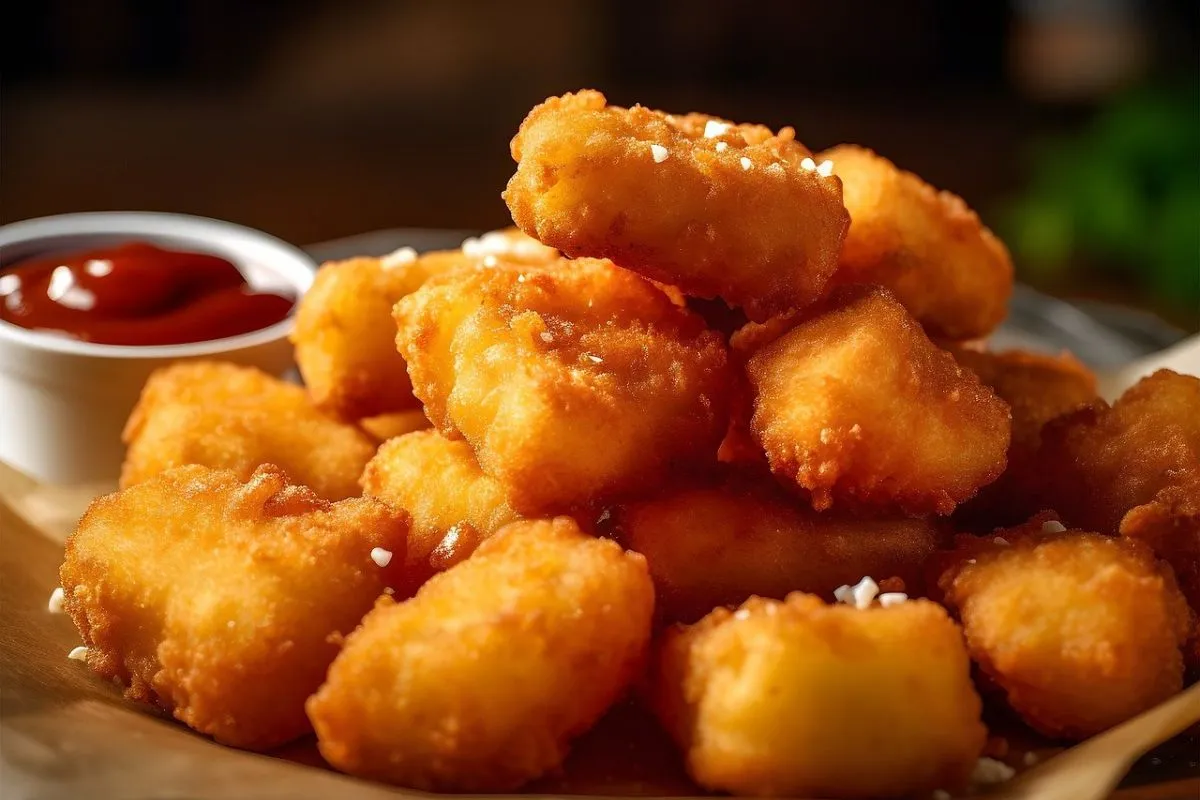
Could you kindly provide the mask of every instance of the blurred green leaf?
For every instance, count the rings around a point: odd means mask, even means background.
[[[1200,106],[1195,86],[1178,89],[1149,88],[1126,95],[1100,111],[1089,126],[1074,137],[1047,138],[1033,144],[1030,152],[1031,174],[1026,192],[1004,210],[1000,225],[1023,273],[1037,280],[1060,276],[1074,263],[1115,266],[1119,274],[1139,288],[1153,293],[1162,304],[1193,311],[1200,306]]]

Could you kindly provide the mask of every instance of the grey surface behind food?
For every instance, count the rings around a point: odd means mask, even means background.
[[[1024,285],[1017,285],[1012,298],[1008,320],[991,337],[991,346],[996,350],[1025,349],[1054,354],[1067,350],[1093,369],[1112,368],[1167,347],[1183,338],[1184,333],[1147,313],[1102,303],[1074,304],[1048,296]],[[309,246],[304,248],[319,262],[361,255],[380,255],[407,245],[419,251],[455,248],[474,231],[445,229],[396,228],[370,232]]]

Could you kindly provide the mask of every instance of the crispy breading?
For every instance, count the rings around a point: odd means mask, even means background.
[[[969,369],[1010,406],[1012,413],[1012,434],[1005,471],[997,481],[984,487],[979,494],[956,511],[956,520],[978,529],[989,530],[1022,522],[1041,510],[1038,489],[1045,480],[1044,467],[1037,455],[1040,445],[1042,428],[1053,419],[1086,406],[1097,399],[1096,379],[1093,373],[1069,353],[1053,356],[1021,351],[995,353],[955,347],[950,349],[959,364]]]
[[[461,250],[435,251],[420,255],[407,246],[382,257],[359,257],[322,264],[313,284],[298,304],[295,327],[292,336],[297,364],[317,407],[350,421],[415,408],[420,402],[414,398],[403,358],[396,350],[392,308],[401,298],[416,290],[430,277],[499,258],[524,263],[543,263],[558,257],[558,253],[511,227],[466,240]]]
[[[597,503],[625,490],[649,488],[663,480],[672,467],[713,461],[724,430],[732,375],[723,338],[647,281],[604,260],[578,259],[546,266],[481,269],[435,279],[397,304],[398,345],[408,363],[414,387],[434,425],[446,436],[462,436],[471,444],[483,472],[499,480],[514,509],[527,515]]]
[[[752,598],[735,612],[720,608],[694,626],[668,629],[651,673],[653,703],[663,723],[683,749],[689,773],[704,788],[751,796],[864,798],[907,795],[962,787],[983,748],[987,732],[980,720],[981,702],[970,680],[969,662],[959,629],[939,606],[924,599],[861,610],[848,606],[827,606],[811,595],[793,594],[784,602]]]
[[[885,288],[844,287],[794,321],[791,329],[750,356],[746,372],[755,392],[752,432],[765,449],[772,471],[810,493],[813,506],[819,510],[835,505],[897,507],[909,512],[946,514],[1003,472],[1010,433],[1010,413],[1007,405],[950,355],[933,344],[900,303]]]
[[[368,464],[362,478],[364,493],[406,510],[412,518],[405,575],[405,594],[411,593],[433,573],[444,570],[469,557],[482,541],[519,516],[511,507],[500,483],[482,473],[468,444],[460,440],[451,440],[429,429],[408,434],[387,441]]]
[[[151,375],[124,429],[123,438],[128,447],[119,484],[125,489],[170,468],[187,464],[234,470],[245,480],[261,464],[272,463],[283,469],[293,481],[309,486],[320,496],[333,501],[359,495],[358,479],[375,450],[374,442],[359,429],[325,415],[316,409],[302,387],[283,382],[259,370],[223,362],[194,361],[161,368]]]
[[[486,541],[470,559],[430,579],[414,598],[399,604],[382,602],[347,639],[323,686],[307,705],[322,753],[333,766],[352,774],[431,791],[510,791],[562,764],[571,739],[586,731],[624,691],[642,667],[649,639],[654,589],[641,556],[623,552],[615,542],[585,537],[571,519],[514,522]]]
[[[1181,523],[1200,536],[1196,522],[1200,509],[1200,417],[1200,378],[1162,369],[1131,387],[1110,407],[1102,401],[1053,421],[1044,429],[1038,457],[1044,477],[1040,499],[1044,507],[1056,510],[1072,525],[1107,533],[1117,533],[1126,514],[1136,507],[1154,502],[1159,493],[1170,490],[1181,492],[1180,503],[1165,503],[1178,508]]]
[[[914,174],[897,168],[893,163],[867,149],[853,145],[840,145],[815,157],[832,161],[834,174],[842,179],[845,205],[852,219],[833,284],[861,283],[882,285],[891,290],[931,335],[957,340],[981,337],[996,328],[1005,317],[1013,283],[1013,266],[1006,248],[981,222],[976,214],[956,195],[935,189]]]
[[[1038,518],[1028,525],[998,532],[1000,537],[962,537],[957,549],[943,558],[948,562],[938,582],[947,603],[960,616],[972,658],[1006,694],[1009,705],[1033,728],[1050,737],[1080,739],[1102,732],[1156,705],[1180,690],[1184,671],[1180,649],[1191,628],[1191,614],[1171,572],[1141,542],[1082,531],[1043,532],[1043,522]]]
[[[382,443],[399,436],[429,428],[431,424],[424,414],[423,410],[419,408],[414,410],[387,413],[359,420],[358,424],[364,431],[378,442]]]
[[[236,473],[197,466],[180,467],[93,502],[69,540],[60,574],[65,606],[88,648],[87,663],[99,675],[124,685],[126,697],[161,707],[186,724],[224,744],[255,750],[267,750],[310,731],[303,702],[320,684],[337,651],[329,636],[352,630],[384,589],[397,579],[404,555],[407,517],[375,499],[356,498],[330,504],[303,487],[288,484],[282,471],[270,465],[257,469],[245,484]],[[382,570],[371,558],[376,546],[395,554],[395,567]]]
[[[720,605],[737,605],[752,595],[781,598],[795,590],[829,597],[839,585],[856,583],[865,576],[901,578],[910,595],[919,592],[925,559],[936,550],[941,536],[931,523],[920,519],[855,517],[836,512],[818,512],[786,495],[766,477],[735,473],[721,481],[672,489],[651,498],[618,506],[612,513],[616,539],[630,549],[646,555],[655,584],[659,616],[667,622],[693,622]]]
[[[530,111],[510,147],[518,167],[504,195],[517,226],[529,234],[571,256],[603,257],[700,298],[720,297],[757,320],[819,298],[834,271],[849,219],[842,202],[840,181],[817,167],[790,127],[775,133],[759,125],[737,125],[706,115],[675,116],[638,106],[628,109],[608,105],[604,95],[592,90],[550,98]]]

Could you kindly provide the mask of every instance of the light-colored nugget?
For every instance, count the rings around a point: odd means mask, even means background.
[[[653,610],[653,587],[642,556],[624,552],[615,542],[585,537],[571,519],[514,522],[486,541],[470,559],[430,579],[414,598],[400,604],[383,601],[347,639],[323,686],[307,705],[321,752],[332,765],[351,774],[431,791],[511,791],[563,763],[571,739],[587,730],[626,689],[643,665]]]
[[[948,565],[939,581],[947,604],[961,619],[972,658],[1006,694],[1009,705],[1033,728],[1050,737],[1081,739],[1097,734],[1154,706],[1181,690],[1183,671],[1181,648],[1191,628],[1191,614],[1170,570],[1155,559],[1149,548],[1138,542],[1081,531],[1062,531],[1061,523],[1035,521],[1029,525],[1000,532],[1001,537],[963,537],[958,549],[947,556]]]
[[[433,574],[446,569],[470,556],[482,541],[519,516],[511,507],[501,485],[480,470],[470,446],[464,441],[447,439],[434,430],[410,433],[385,442],[367,466],[362,479],[363,492],[410,512],[412,523],[408,543],[408,562],[405,572],[405,588],[413,590]]]
[[[706,115],[672,115],[638,106],[628,109],[608,105],[604,95],[594,90],[550,98],[530,111],[510,147],[518,167],[503,196],[519,228],[571,256],[605,257],[655,280],[676,286],[686,294],[705,298],[720,297],[759,320],[820,298],[835,268],[849,218],[842,202],[840,181],[815,163],[789,127],[775,133],[760,125],[737,125]]]
[[[89,666],[99,675],[123,684],[127,698],[159,706],[192,728],[227,745],[265,751],[310,731],[303,702],[320,684],[338,649],[329,637],[352,630],[382,592],[397,579],[404,555],[407,517],[377,500],[357,498],[330,504],[306,488],[288,484],[281,470],[263,466],[244,484],[234,472],[185,465],[93,502],[69,540],[60,575],[65,607],[82,636]],[[381,568],[372,558],[375,547],[393,554],[395,567]]]
[[[837,512],[817,512],[770,484],[770,479],[736,475],[721,482],[672,489],[651,498],[619,506],[612,512],[617,541],[646,556],[655,584],[659,616],[667,622],[694,622],[717,606],[739,604],[752,595],[779,599],[796,590],[829,597],[838,586],[857,583],[863,576],[900,577],[910,595],[919,592],[925,560],[938,548],[940,536],[932,524],[922,519],[856,517]]]
[[[360,494],[358,479],[375,450],[373,440],[356,427],[339,421],[316,410],[303,388],[280,380],[254,368],[227,363],[197,361],[165,367],[150,376],[122,434],[127,447],[120,483],[124,489],[173,467],[189,464],[233,470],[245,479],[260,465],[270,463],[279,467],[294,481],[308,486],[324,499],[339,500]]]
[[[391,313],[395,303],[421,286],[429,277],[498,258],[525,263],[541,263],[557,257],[558,253],[512,228],[465,240],[460,250],[435,251],[420,255],[407,246],[383,257],[360,257],[323,264],[311,288],[298,303],[295,328],[291,336],[297,364],[316,406],[343,419],[355,420],[418,407],[403,360],[395,346],[395,328]]]
[[[732,373],[723,338],[645,279],[605,260],[579,259],[534,267],[500,267],[462,272],[436,279],[397,304],[398,344],[430,421],[445,435],[467,439],[484,473],[498,479],[514,509],[528,516],[596,504],[624,491],[646,489],[663,481],[670,469],[714,461],[725,428]]]
[[[848,605],[828,606],[812,595],[793,594],[783,602],[753,598],[735,612],[720,608],[692,627],[675,627],[666,632],[651,674],[653,703],[663,723],[682,748],[690,775],[704,788],[751,796],[865,798],[902,796],[963,786],[983,747],[987,732],[980,720],[981,702],[971,682],[968,658],[960,630],[941,607],[924,599],[860,610]]]
[[[775,473],[811,493],[813,506],[819,510],[835,505],[897,507],[911,513],[948,513],[1003,472],[1010,434],[1010,412],[1006,404],[969,371],[957,365],[952,356],[932,343],[906,310],[887,290],[877,287],[845,287],[792,322],[790,329],[751,355],[745,371],[755,392],[751,427]]]
[[[817,160],[830,160],[843,185],[844,202],[851,219],[834,284],[858,283],[883,285],[892,291],[931,335],[958,341],[985,336],[1004,319],[1013,284],[1013,265],[1004,244],[980,223],[979,217],[956,195],[935,189],[914,174],[897,168],[893,163],[867,149],[853,145],[841,145],[817,155]]]

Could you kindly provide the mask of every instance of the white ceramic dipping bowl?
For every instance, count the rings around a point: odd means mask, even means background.
[[[0,459],[36,479],[55,484],[110,482],[118,477],[124,451],[121,432],[148,376],[155,369],[174,362],[201,359],[219,359],[257,367],[281,377],[292,368],[292,349],[287,338],[293,323],[292,316],[259,331],[217,340],[164,346],[122,346],[95,344],[26,329],[0,321]],[[63,254],[129,241],[145,241],[171,249],[211,253],[233,261],[255,289],[293,293],[297,298],[311,286],[316,265],[303,251],[265,233],[223,221],[177,214],[144,212],[97,212],[61,215],[18,222],[0,227],[0,267],[35,256]]]

